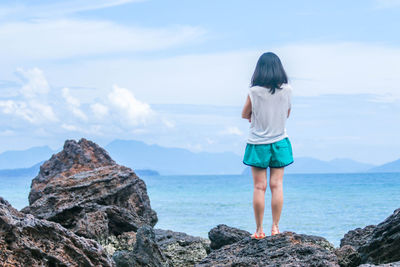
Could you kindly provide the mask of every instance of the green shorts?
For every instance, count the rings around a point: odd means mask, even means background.
[[[292,148],[291,143],[288,137],[274,143],[268,144],[251,144],[247,143],[245,150],[243,162],[246,165],[262,168],[269,168],[267,167],[277,168],[284,167],[294,162]]]

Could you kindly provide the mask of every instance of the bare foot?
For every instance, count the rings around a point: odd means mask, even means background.
[[[278,225],[274,225],[273,223],[271,230],[271,236],[281,233],[279,231],[279,229]]]

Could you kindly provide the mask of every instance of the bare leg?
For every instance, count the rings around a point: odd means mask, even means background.
[[[271,229],[271,235],[273,235],[279,233],[279,229],[278,226],[282,209],[283,203],[283,181],[284,167],[280,167],[282,168],[270,168],[270,182],[269,182],[271,193],[271,206],[273,222]]]
[[[266,169],[259,168],[255,167],[251,167],[253,176],[254,187],[253,198],[253,206],[255,217],[256,222],[257,230],[256,229],[257,234],[261,234],[263,232],[263,228],[262,226],[264,213],[265,201],[265,193],[267,185]]]

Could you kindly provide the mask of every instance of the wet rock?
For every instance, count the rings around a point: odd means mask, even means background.
[[[247,231],[228,226],[224,224],[220,224],[210,230],[208,234],[208,236],[211,241],[211,246],[210,244],[211,249],[218,249],[225,245],[228,245],[239,241],[246,237],[250,236],[252,234]]]
[[[207,266],[322,266],[339,266],[337,257],[334,252],[335,250],[332,244],[322,237],[312,235],[298,234],[294,232],[285,231],[285,232],[259,240],[252,239],[248,236],[239,241],[222,247],[216,250],[212,250],[210,254],[198,264],[194,265],[198,267]]]
[[[21,213],[10,205],[6,200],[0,197],[0,261],[3,266],[115,266],[112,260],[107,254],[103,247],[93,240],[88,239],[79,236],[70,231],[59,224],[42,219],[37,219],[33,215]]]
[[[343,267],[354,267],[358,266],[361,262],[361,257],[357,250],[352,246],[348,245],[343,245],[343,246],[335,250],[335,254],[337,255],[339,265]]]
[[[182,232],[176,232],[169,230],[158,229],[154,229],[155,235],[155,239],[157,243],[166,257],[172,262],[173,266],[178,267],[189,266],[193,266],[207,256],[210,251],[210,240],[204,238],[192,236]]]
[[[138,177],[132,169],[116,164],[104,149],[91,141],[81,138],[78,143],[74,140],[66,140],[62,151],[54,155],[41,165],[39,174],[32,181],[29,197],[29,206],[23,208],[21,212],[33,214],[37,217],[60,223],[66,228],[81,236],[94,239],[100,242],[107,242],[111,240],[118,240],[118,236],[126,232],[136,232],[139,227],[146,224],[154,226],[158,219],[155,211],[151,209],[146,186],[143,180]],[[102,243],[106,246],[111,244]]]

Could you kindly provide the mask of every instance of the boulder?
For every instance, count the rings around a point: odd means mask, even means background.
[[[208,231],[208,236],[211,242],[210,247],[212,249],[218,249],[225,245],[228,245],[239,241],[246,237],[252,235],[247,231],[243,230],[232,227],[230,227],[224,224],[220,224]]]
[[[155,240],[161,249],[162,251],[175,267],[193,266],[207,256],[210,251],[210,240],[200,237],[192,236],[182,232],[177,232],[169,230],[158,229],[154,229],[155,235]]]
[[[29,196],[29,206],[23,208],[21,212],[32,214],[39,218],[59,223],[66,228],[81,236],[93,239],[108,245],[105,241],[117,240],[118,236],[126,232],[135,232],[143,225],[155,225],[158,219],[155,211],[151,209],[150,202],[144,181],[139,178],[132,169],[116,164],[105,150],[93,142],[81,137],[78,143],[74,140],[66,140],[62,150],[41,165],[39,174],[32,181]]]
[[[112,257],[115,262],[117,267],[144,266],[142,267],[172,267],[174,266],[169,259],[165,256],[156,242],[154,230],[150,225],[144,225],[138,229],[136,237],[136,242],[131,251],[125,250],[120,250],[115,252]]]
[[[369,225],[363,228],[357,228],[348,232],[341,241],[340,247],[347,245],[352,246],[358,253],[362,264],[385,264],[400,261],[400,208],[394,211],[393,214],[388,217],[382,222],[377,225]]]
[[[0,196],[0,261],[3,266],[115,266],[115,265],[102,246],[95,241],[77,235],[57,223],[48,221],[44,219],[39,219],[30,214],[23,213],[14,208],[4,199]]]
[[[334,248],[332,244],[322,237],[312,235],[298,234],[294,232],[286,231],[273,236],[268,236],[260,240],[252,239],[249,235],[237,242],[227,245],[222,246],[220,249],[212,250],[210,254],[195,266],[197,267],[210,266],[322,266],[339,266],[337,257],[334,252]]]

